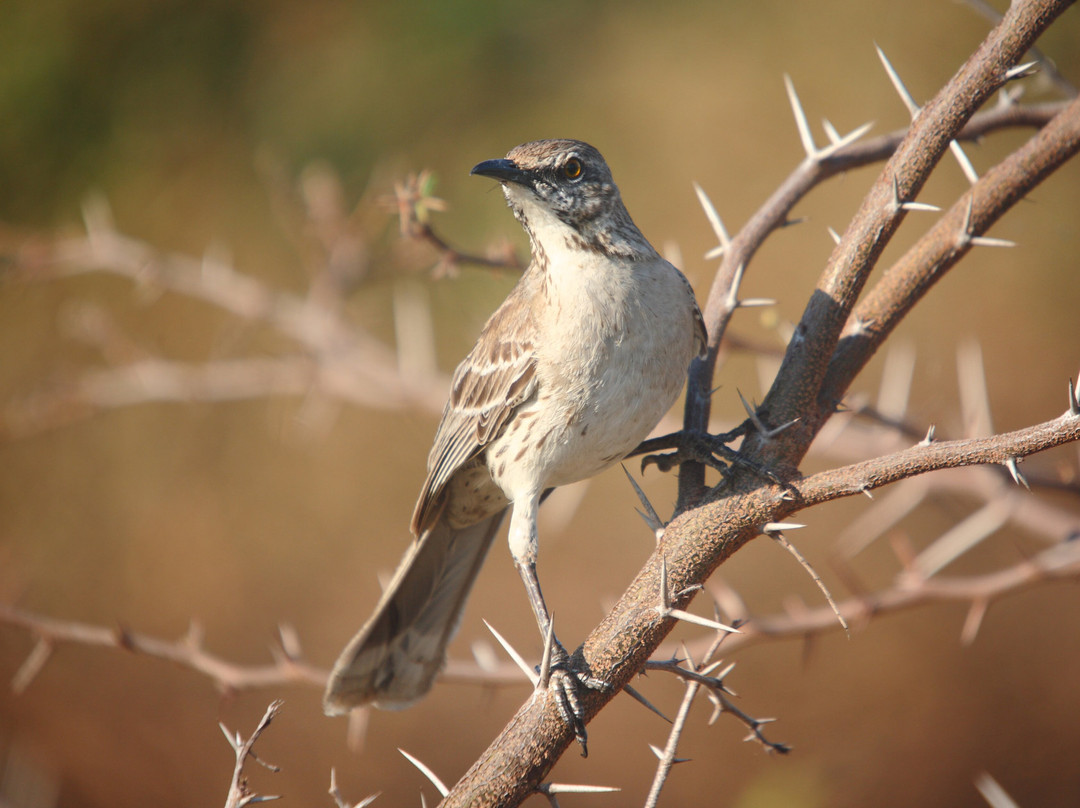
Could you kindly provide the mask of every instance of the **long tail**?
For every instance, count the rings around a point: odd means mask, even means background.
[[[462,530],[449,527],[442,518],[412,543],[370,619],[345,648],[335,664],[322,702],[327,715],[338,715],[368,703],[384,709],[399,709],[409,706],[427,693],[445,661],[445,648],[457,630],[468,595],[504,515],[504,510]]]

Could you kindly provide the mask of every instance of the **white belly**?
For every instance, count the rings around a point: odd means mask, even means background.
[[[502,436],[488,447],[485,458],[494,480],[512,502],[548,488],[586,479],[623,458],[648,435],[677,398],[696,348],[692,298],[689,288],[673,268],[666,267],[642,277],[631,277],[629,285],[575,290],[596,305],[555,307],[542,344],[538,345],[537,398],[522,405]],[[630,306],[609,298],[606,306],[600,294],[629,296]],[[619,311],[619,317],[604,317],[604,311]]]

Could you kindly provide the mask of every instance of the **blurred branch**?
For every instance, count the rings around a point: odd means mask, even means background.
[[[329,671],[304,661],[295,631],[289,626],[279,626],[279,644],[271,646],[272,664],[246,665],[230,661],[205,649],[202,627],[193,622],[184,636],[177,640],[165,640],[122,627],[113,628],[44,616],[0,602],[0,624],[26,631],[35,640],[31,652],[12,680],[12,689],[19,694],[26,689],[48,661],[57,645],[72,644],[120,650],[167,661],[206,677],[224,694],[287,685],[309,685],[320,690],[325,687]],[[451,661],[441,674],[441,680],[448,683],[494,686],[516,685],[521,683],[520,672],[511,666]]]
[[[269,286],[254,277],[240,273],[225,261],[209,256],[201,260],[181,255],[163,255],[145,243],[122,235],[113,226],[106,207],[97,202],[86,207],[87,236],[62,241],[45,256],[24,262],[20,268],[23,279],[41,280],[91,273],[107,273],[127,278],[141,289],[165,290],[206,302],[244,322],[260,322],[299,344],[302,354],[207,361],[192,363],[143,356],[136,359],[106,355],[115,366],[85,371],[76,377],[6,403],[0,414],[0,439],[22,438],[90,417],[100,411],[156,401],[224,401],[273,395],[308,395],[316,392],[376,410],[419,407],[433,413],[441,412],[449,380],[443,373],[412,371],[417,366],[354,323],[346,319],[332,302],[316,297],[305,299]],[[412,316],[427,316],[414,310]]]
[[[433,230],[430,223],[430,211],[445,210],[445,202],[431,195],[432,179],[430,172],[423,171],[394,184],[394,197],[389,203],[397,214],[402,237],[416,240],[427,244],[434,248],[439,258],[433,272],[435,278],[456,275],[462,264],[471,264],[484,267],[522,271],[525,266],[506,243],[492,256],[479,256],[463,252],[453,247]]]
[[[241,808],[256,803],[274,800],[280,798],[275,796],[260,796],[251,791],[243,774],[243,770],[247,761],[251,759],[273,772],[278,772],[278,768],[264,762],[255,755],[253,749],[255,743],[280,710],[283,702],[276,700],[270,704],[250,737],[245,741],[239,733],[231,735],[223,724],[218,724],[236,754],[236,761],[225,806],[225,808]]]
[[[0,603],[0,623],[21,628],[33,636],[35,643],[33,652],[13,679],[13,687],[18,693],[26,689],[49,658],[56,645],[68,643],[117,649],[165,660],[201,674],[211,680],[222,693],[230,693],[248,689],[299,683],[323,687],[328,676],[328,671],[310,665],[301,658],[292,630],[282,626],[280,647],[270,649],[275,661],[271,665],[246,666],[232,663],[205,650],[203,631],[194,621],[185,636],[175,641],[162,640],[121,627],[111,628],[41,616]]]

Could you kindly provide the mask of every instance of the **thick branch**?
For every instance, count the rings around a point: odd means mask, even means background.
[[[848,322],[837,350],[831,361],[819,400],[822,409],[831,412],[853,379],[907,313],[943,275],[959,262],[976,243],[974,239],[985,233],[1007,211],[1042,181],[1080,150],[1080,99],[1066,107],[1025,145],[992,169],[939,220],[881,279],[858,305]]]
[[[673,607],[682,609],[690,602],[695,586],[702,584],[719,564],[756,535],[766,523],[778,521],[807,506],[854,493],[935,469],[1002,461],[1080,439],[1080,416],[1065,415],[1051,422],[993,438],[918,446],[882,459],[811,477],[785,491],[777,487],[761,487],[714,501],[677,518],[668,526],[657,550],[601,624],[590,634],[581,650],[591,674],[613,685],[611,693],[587,693],[585,711],[590,718],[636,675],[677,621],[661,617],[656,607],[659,598],[661,559],[666,567]],[[574,737],[553,701],[533,697],[524,705],[448,796],[443,805],[480,804],[498,806],[516,805],[537,787]]]
[[[920,110],[907,135],[881,173],[833,253],[795,331],[784,360],[762,409],[777,424],[801,418],[782,441],[766,446],[750,437],[748,450],[755,459],[797,464],[824,420],[817,406],[818,392],[842,330],[875,263],[906,214],[901,202],[915,199],[929,175],[967,120],[1007,79],[1008,69],[1017,63],[1045,27],[1070,4],[1067,0],[1013,2],[1005,17],[936,97]]]
[[[785,223],[795,205],[814,188],[834,176],[888,159],[904,139],[909,130],[905,129],[863,141],[856,141],[820,159],[809,155],[766,201],[732,240],[715,275],[707,303],[703,312],[710,339],[709,353],[704,360],[695,361],[690,368],[683,428],[703,432],[709,424],[711,395],[719,348],[734,310],[727,295],[739,268],[747,265],[770,234]],[[1027,126],[1038,128],[1044,126],[1067,106],[1067,102],[1054,102],[1027,106],[1005,103],[977,112],[956,137],[963,141],[976,140],[1000,129]],[[680,512],[699,499],[704,489],[704,467],[700,464],[686,464],[680,477]]]

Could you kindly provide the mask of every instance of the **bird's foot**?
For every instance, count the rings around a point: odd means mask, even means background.
[[[631,454],[637,454],[663,448],[674,448],[672,452],[657,454],[648,454],[642,458],[641,465],[642,473],[650,464],[665,472],[687,462],[697,462],[718,470],[725,479],[729,476],[733,467],[738,466],[771,483],[780,484],[780,479],[772,472],[733,449],[726,444],[746,434],[748,423],[744,424],[730,432],[713,435],[706,432],[683,431],[644,442]]]
[[[584,690],[603,692],[612,690],[610,684],[592,675],[584,661],[579,655],[570,656],[560,642],[552,636],[549,644],[549,648],[539,670],[540,676],[537,686],[537,691],[553,697],[563,719],[573,732],[581,748],[583,758],[588,756],[584,709],[580,700]]]

